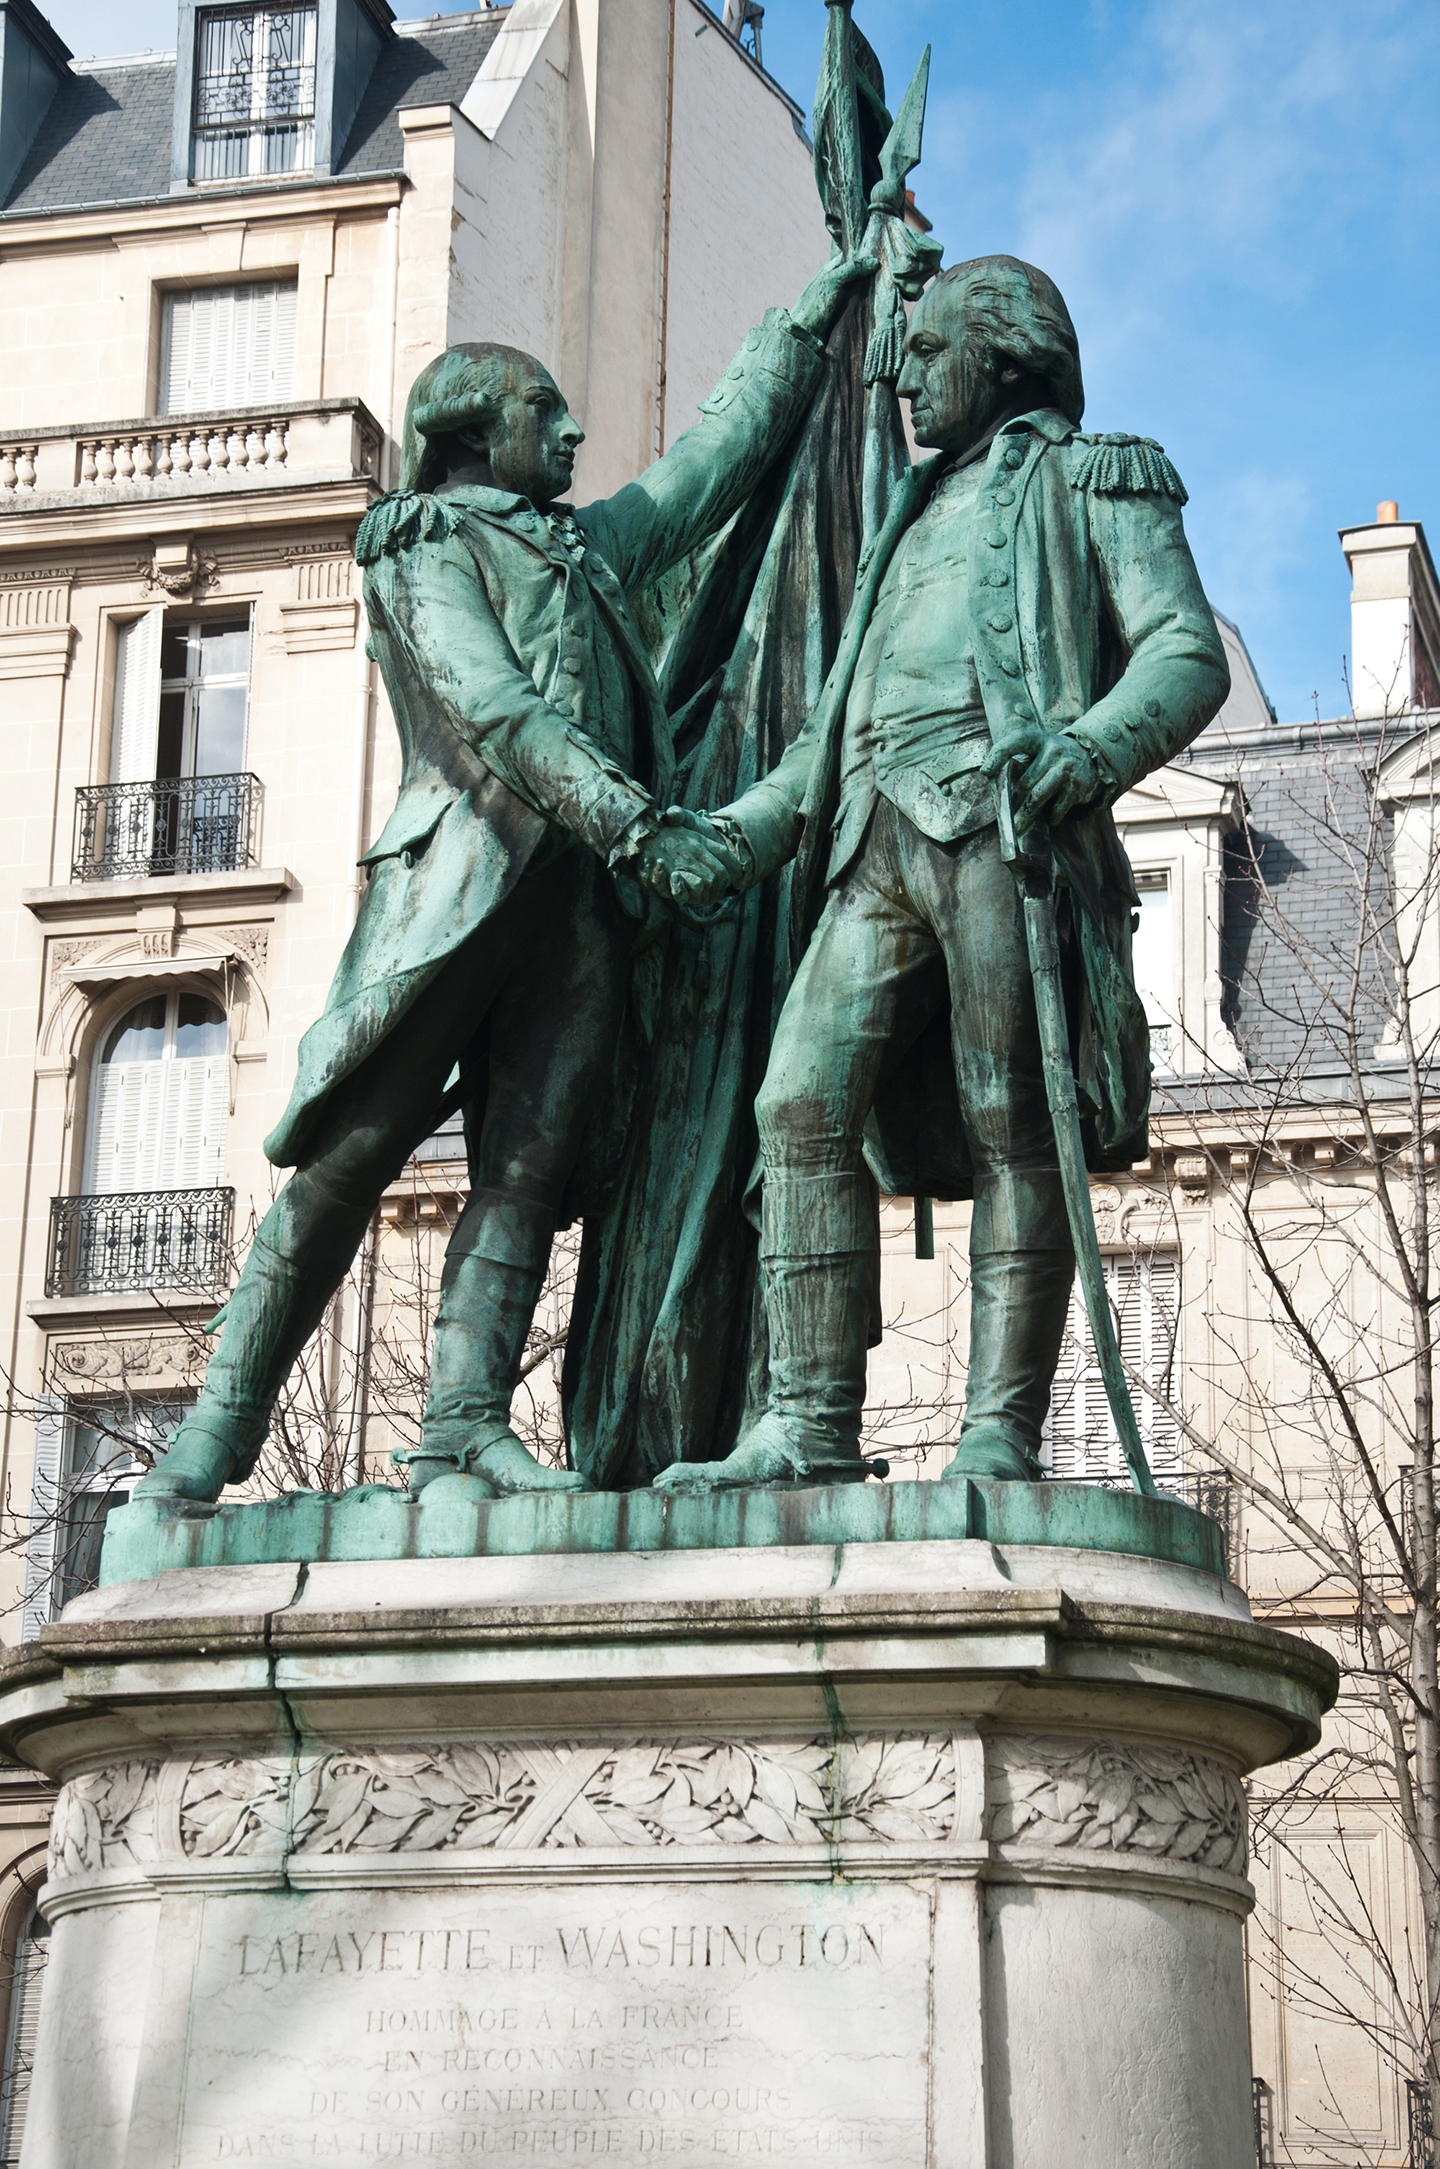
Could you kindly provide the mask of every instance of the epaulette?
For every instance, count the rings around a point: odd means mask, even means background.
[[[1184,506],[1188,494],[1174,466],[1157,441],[1120,433],[1077,433],[1071,443],[1084,451],[1071,486],[1102,495],[1155,494],[1169,497]]]
[[[460,509],[432,496],[414,491],[395,491],[374,502],[360,523],[354,546],[355,560],[363,566],[373,563],[384,554],[395,554],[423,540],[446,539],[456,530],[462,516]]]

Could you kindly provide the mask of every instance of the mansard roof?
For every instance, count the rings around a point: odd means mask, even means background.
[[[63,78],[3,205],[4,212],[31,214],[98,204],[134,202],[169,196],[176,61],[171,52],[78,63]],[[406,106],[461,103],[509,12],[499,7],[397,25],[380,52],[333,177],[399,170],[403,163],[399,111]],[[252,180],[234,185],[250,189],[263,184]]]

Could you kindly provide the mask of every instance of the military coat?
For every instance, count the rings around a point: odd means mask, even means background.
[[[968,622],[955,628],[956,663],[970,646],[992,738],[1036,724],[1072,736],[1092,754],[1103,785],[1101,797],[1051,831],[1065,883],[1062,911],[1074,982],[1073,1040],[1090,1163],[1096,1170],[1125,1167],[1144,1154],[1150,1078],[1148,1033],[1131,968],[1131,913],[1138,899],[1109,807],[1140,777],[1174,757],[1217,712],[1230,687],[1226,657],[1182,528],[1183,485],[1161,449],[1147,440],[1083,434],[1059,412],[1046,408],[1008,422],[990,446],[969,542]],[[923,508],[945,461],[931,458],[902,478],[874,546],[863,560],[837,658],[815,714],[772,772],[735,809],[764,863],[786,848],[803,820],[793,923],[801,946],[815,920],[803,910],[806,893],[842,879],[858,854],[878,792],[872,764],[849,757],[847,699],[882,579],[901,537]],[[881,1186],[895,1192],[964,1197],[971,1187],[945,1019],[922,1040],[877,1105],[866,1144]]]
[[[526,499],[482,487],[381,499],[357,535],[372,654],[379,663],[402,746],[402,781],[395,810],[364,859],[370,879],[321,1017],[301,1041],[298,1076],[287,1111],[264,1148],[277,1166],[297,1162],[327,1094],[383,1040],[447,960],[504,899],[539,851],[576,839],[619,869],[656,825],[675,776],[671,734],[656,678],[626,598],[716,533],[744,501],[792,434],[824,370],[822,343],[777,309],[749,337],[691,429],[637,480],[608,499],[543,515]],[[600,694],[617,658],[628,685],[624,730]]]

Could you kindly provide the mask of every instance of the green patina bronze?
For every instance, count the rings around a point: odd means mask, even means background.
[[[197,1409],[106,1536],[106,1581],[172,1564],[996,1533],[1216,1563],[1216,1536],[1186,1508],[1033,1481],[1074,1268],[1031,971],[1050,955],[1050,1100],[1079,1106],[1069,1205],[1084,1226],[1078,1168],[1123,1169],[1147,1151],[1148,1037],[1130,966],[1133,881],[1109,809],[1217,712],[1229,679],[1184,535],[1180,478],[1153,442],[1084,432],[1079,348],[1062,297],[1041,271],[1001,256],[938,272],[939,248],[906,223],[904,180],[919,158],[928,53],[892,125],[878,66],[841,0],[832,0],[815,115],[816,171],[836,254],[791,312],[771,311],[684,437],[631,486],[590,507],[563,502],[581,432],[540,363],[503,346],[453,347],[422,370],[408,401],[399,489],[373,506],[357,537],[371,637],[402,740],[401,797],[371,852],[363,907],[268,1154],[293,1172],[246,1258]],[[381,1191],[450,1102],[464,1105],[471,1191],[447,1252],[422,1438],[403,1493],[212,1509],[223,1485],[249,1474],[286,1374],[351,1260]],[[867,1347],[878,1337],[879,1189],[973,1201],[971,1352],[963,1430],[947,1484],[857,1489]],[[509,1402],[555,1228],[580,1219],[585,1233],[562,1388],[571,1468],[541,1469],[508,1429]],[[1038,912],[1025,835],[1047,836],[1056,880]],[[931,457],[910,464],[899,400]]]
[[[650,1487],[624,1492],[524,1495],[492,1502],[466,1477],[446,1476],[427,1486],[416,1501],[390,1486],[361,1486],[337,1495],[303,1492],[265,1503],[215,1507],[137,1502],[109,1515],[101,1575],[102,1586],[145,1580],[170,1569],[274,1563],[675,1551],[779,1545],[840,1545],[964,1539],[1143,1556],[1221,1576],[1227,1572],[1224,1532],[1216,1521],[1175,1499],[1062,1483],[1027,1486],[1001,1482],[929,1483],[826,1487],[768,1486],[676,1498]]]

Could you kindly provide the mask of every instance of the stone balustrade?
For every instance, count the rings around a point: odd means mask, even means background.
[[[59,499],[102,501],[132,494],[263,486],[315,476],[378,479],[382,438],[381,428],[359,400],[328,399],[223,413],[189,414],[87,428],[71,426],[0,435],[0,515]]]
[[[80,487],[98,488],[191,476],[271,472],[288,466],[288,434],[284,417],[159,430],[80,439]]]

